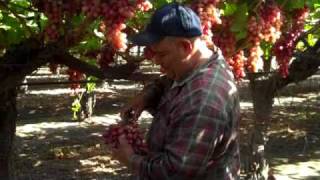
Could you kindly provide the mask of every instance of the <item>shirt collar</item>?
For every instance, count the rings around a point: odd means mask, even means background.
[[[219,54],[220,53],[215,52],[211,57],[208,61],[203,64],[199,66],[194,70],[190,73],[187,74],[186,77],[181,80],[177,81],[174,81],[172,87],[171,87],[172,89],[176,87],[182,86],[195,77],[199,72],[200,71],[206,67],[208,67],[210,63],[211,63],[216,59],[218,58]]]

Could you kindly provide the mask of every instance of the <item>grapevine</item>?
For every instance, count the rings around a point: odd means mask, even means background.
[[[308,15],[309,9],[307,7],[300,9],[296,9],[296,10],[292,12],[292,26],[285,35],[280,38],[274,45],[272,50],[276,57],[277,61],[279,65],[279,70],[280,74],[284,77],[287,77],[289,73],[288,69],[290,60],[292,57],[295,48],[297,43],[298,38],[301,34],[303,31],[305,19]]]

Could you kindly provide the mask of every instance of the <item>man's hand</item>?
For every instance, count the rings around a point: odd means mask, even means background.
[[[129,160],[130,158],[134,153],[132,146],[129,144],[125,136],[123,135],[119,137],[119,144],[118,148],[112,148],[112,157],[117,160],[122,164],[128,167],[129,165]]]
[[[146,105],[145,99],[143,94],[139,94],[127,105],[121,110],[120,115],[121,119],[127,121],[137,121],[144,109],[145,109]]]

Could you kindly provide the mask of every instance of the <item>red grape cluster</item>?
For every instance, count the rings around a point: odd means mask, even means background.
[[[261,57],[263,53],[260,47],[261,40],[268,42],[273,43],[280,37],[281,33],[281,28],[283,20],[282,15],[281,9],[276,4],[271,1],[267,2],[269,3],[265,3],[261,6],[258,14],[259,18],[252,16],[249,18],[248,25],[248,40],[251,45],[248,51],[249,55],[247,59],[246,65],[249,72],[257,72],[257,63]]]
[[[288,32],[281,37],[274,45],[272,50],[280,67],[279,68],[280,73],[283,77],[287,77],[289,73],[288,70],[289,63],[292,56],[297,43],[298,38],[301,34],[303,32],[305,20],[309,13],[309,9],[305,7],[305,8],[300,9],[296,9],[296,10],[292,12],[292,25]]]
[[[114,57],[116,53],[116,50],[111,46],[113,45],[107,44],[101,49],[99,56],[98,54],[98,63],[102,69],[106,70],[107,69],[110,67],[110,63],[114,62]]]
[[[127,49],[127,38],[126,34],[122,32],[126,27],[125,21],[130,18],[134,17],[136,10],[147,11],[152,8],[152,4],[148,1],[142,0],[131,1],[131,0],[106,1],[99,1],[85,0],[83,2],[82,11],[89,17],[95,18],[100,17],[104,17],[100,30],[104,33],[106,38],[111,42],[116,49]]]
[[[227,17],[222,17],[222,24],[220,25],[221,31],[218,32],[220,33],[214,33],[213,40],[215,44],[216,45],[221,49],[222,53],[226,59],[226,60],[231,67],[236,79],[238,80],[244,77],[245,76],[244,69],[244,63],[246,59],[246,58],[243,51],[237,51],[236,53],[236,39],[235,34],[230,31],[231,24],[231,20]]]
[[[69,81],[73,82],[74,81],[78,81],[82,79],[83,77],[83,73],[80,72],[69,68],[67,71],[67,73],[69,76]],[[80,83],[71,83],[70,88],[74,90],[77,89],[81,88],[80,87]]]
[[[216,7],[219,2],[219,0],[197,0],[199,1],[195,1],[191,6],[192,9],[199,15],[201,22],[202,26],[203,38],[207,43],[209,46],[213,44],[212,39],[213,34],[212,32],[212,28],[219,24],[221,24],[220,13],[218,8],[216,8]]]
[[[104,140],[107,145],[111,145],[113,148],[117,148],[119,144],[119,137],[124,134],[128,142],[132,147],[135,153],[140,154],[145,154],[147,151],[147,147],[143,140],[143,134],[139,128],[138,124],[135,122],[130,122],[126,124],[124,123],[113,124],[109,126],[103,135]]]
[[[261,8],[259,14],[261,22],[260,23],[262,27],[262,32],[261,30],[263,40],[273,43],[280,37],[281,33],[281,27],[283,23],[282,11],[281,10],[276,3],[265,3]]]
[[[261,48],[259,48],[261,47],[257,45],[255,46],[254,46],[250,48],[249,47],[248,54],[249,54],[247,58],[246,65],[248,71],[251,72],[257,72],[258,70],[258,69],[257,65],[259,60],[263,54],[263,52]]]
[[[213,34],[213,40],[215,44],[216,45],[220,48],[223,54],[226,58],[230,57],[234,55],[236,50],[236,39],[235,34],[230,31],[231,24],[231,20],[230,19],[226,17],[222,17],[222,23],[220,26],[220,31]]]
[[[248,42],[249,42],[251,46],[248,51],[248,55],[249,53],[246,63],[246,67],[249,72],[257,72],[257,63],[259,59],[263,52],[261,51],[260,44],[261,40],[263,36],[261,32],[263,27],[257,20],[257,18],[253,16],[252,15],[249,19],[248,24]]]
[[[80,8],[79,4],[80,0],[33,0],[32,2],[35,7],[36,7],[47,16],[48,20],[48,23],[45,28],[45,34],[49,40],[55,40],[59,37],[59,33],[63,18],[67,16],[70,16],[74,14],[79,12]]]
[[[263,38],[262,31],[263,27],[264,26],[260,24],[261,21],[258,22],[256,17],[252,16],[249,18],[248,25],[248,39],[249,43],[253,46],[259,46],[262,38]]]
[[[244,57],[244,52],[241,50],[239,51],[231,57],[227,58],[226,60],[231,67],[232,70],[234,75],[235,75],[235,79],[238,80],[243,79],[241,78],[245,77],[244,67],[244,63],[246,59],[245,55]]]
[[[108,40],[112,42],[113,46],[117,49],[126,49],[127,38],[125,33],[121,32],[126,28],[125,21],[130,18],[134,17],[136,10],[147,11],[151,9],[152,5],[149,1],[145,0],[134,0],[136,1],[128,0],[109,1],[107,0],[59,0],[33,0],[33,4],[48,17],[48,23],[45,30],[45,33],[50,40],[56,40],[59,36],[59,31],[62,31],[60,27],[63,22],[63,17],[79,14],[82,12],[88,17],[94,19],[101,17],[103,17],[103,23],[107,28],[104,29],[105,36]]]
[[[61,8],[62,2],[62,1],[47,0],[47,1],[43,3],[43,10],[44,14],[48,17],[48,23],[46,27],[45,28],[45,33],[49,39],[50,40],[56,40],[59,36],[59,32],[58,34],[60,24],[62,19],[63,13]]]

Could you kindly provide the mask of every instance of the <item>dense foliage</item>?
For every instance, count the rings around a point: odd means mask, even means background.
[[[210,45],[215,44],[220,47],[228,62],[231,66],[237,79],[243,78],[246,73],[254,73],[260,71],[271,71],[275,69],[265,69],[260,65],[275,58],[278,63],[276,67],[285,78],[288,74],[288,67],[295,51],[303,50],[307,46],[312,45],[319,37],[319,12],[320,0],[298,0],[294,1],[280,0],[225,0],[191,0],[178,2],[186,4],[195,10],[201,18],[203,27],[204,38]],[[171,1],[160,0],[156,1],[136,0],[59,0],[11,0],[0,2],[0,47],[2,54],[9,46],[32,36],[43,40],[43,44],[67,38],[67,32],[76,29],[86,29],[85,34],[77,39],[75,45],[68,50],[73,54],[83,60],[98,64],[102,68],[106,69],[113,63],[116,55],[132,52],[132,47],[127,40],[127,36],[143,29],[151,13],[158,7]],[[69,70],[70,79],[75,80],[83,77],[79,73]],[[299,44],[299,40],[306,40],[304,44]],[[308,29],[311,33],[305,33]],[[55,66],[51,66],[53,71]]]

